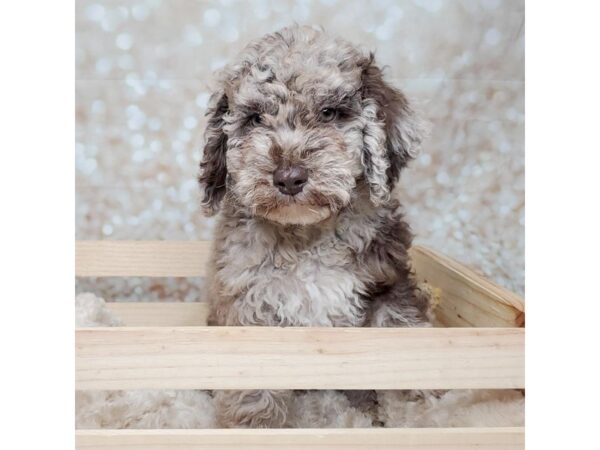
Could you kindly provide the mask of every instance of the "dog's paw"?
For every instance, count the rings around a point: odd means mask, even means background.
[[[292,395],[292,391],[252,390],[242,391],[216,391],[214,396],[217,413],[217,420],[220,426],[226,428],[282,428],[287,420],[288,405]]]
[[[382,303],[374,312],[371,318],[370,325],[372,327],[431,327],[432,325],[429,321],[419,309],[412,307],[399,307],[393,304],[386,303]]]

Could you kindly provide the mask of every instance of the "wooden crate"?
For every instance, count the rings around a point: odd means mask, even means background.
[[[85,328],[76,330],[76,389],[493,389],[524,388],[524,311],[522,299],[455,261],[424,247],[414,247],[412,255],[417,276],[433,286],[440,295],[436,313],[442,327],[429,329],[206,327],[207,309],[205,303],[109,303],[109,308],[125,321],[125,327]],[[524,428],[348,429],[206,430],[76,430],[76,449],[98,450],[142,448],[152,450],[179,449],[335,449],[343,448],[367,450],[391,449],[414,450],[524,449]],[[79,241],[76,246],[76,274],[81,277],[98,276],[196,277],[204,275],[209,249],[209,242],[139,241]]]

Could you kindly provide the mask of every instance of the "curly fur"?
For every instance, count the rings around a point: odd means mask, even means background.
[[[400,211],[400,204],[391,195],[402,169],[415,154],[424,131],[402,93],[386,83],[372,55],[347,42],[312,28],[293,26],[268,35],[248,45],[239,58],[220,73],[211,104],[199,181],[204,193],[203,205],[209,213],[219,212],[209,282],[211,309],[209,325],[315,326],[429,326],[430,297],[418,289],[407,253],[413,239]],[[289,395],[270,391],[220,392],[217,397],[217,412],[221,426],[282,426],[286,423]],[[296,196],[281,195],[273,180],[273,173],[280,166],[299,165],[309,173],[306,187]]]

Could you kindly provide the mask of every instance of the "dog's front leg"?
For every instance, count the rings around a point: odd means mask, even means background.
[[[214,397],[218,423],[220,427],[229,428],[280,428],[285,425],[287,417],[289,403],[292,397],[292,391],[276,390],[225,390],[214,392]]]
[[[397,282],[388,290],[372,299],[368,326],[375,327],[431,327],[431,297],[429,291],[419,287],[416,281],[412,276],[407,279]],[[375,391],[378,405],[384,405],[392,401],[399,401],[389,399],[400,399],[404,401],[415,401],[419,399],[432,397],[437,399],[446,391],[438,390],[413,390],[409,391]],[[377,419],[382,423],[386,424],[386,415]],[[381,411],[386,411],[384,407]]]
[[[225,428],[279,428],[284,426],[287,419],[288,407],[294,391],[274,390],[221,390],[213,392],[213,396],[218,426]],[[211,313],[208,319],[208,326],[241,326],[258,325],[255,323],[248,323],[245,319],[244,309],[235,303],[235,298],[223,298],[216,295],[212,298],[216,300],[211,305]],[[265,326],[272,325],[267,320]],[[248,316],[252,316],[253,308]]]

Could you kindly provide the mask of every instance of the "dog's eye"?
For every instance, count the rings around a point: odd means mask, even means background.
[[[337,117],[337,110],[333,108],[325,108],[320,111],[319,116],[320,120],[324,122],[329,122],[333,120]]]
[[[261,114],[257,113],[254,113],[248,117],[248,123],[253,126],[257,126],[262,124],[263,123],[263,119]]]

